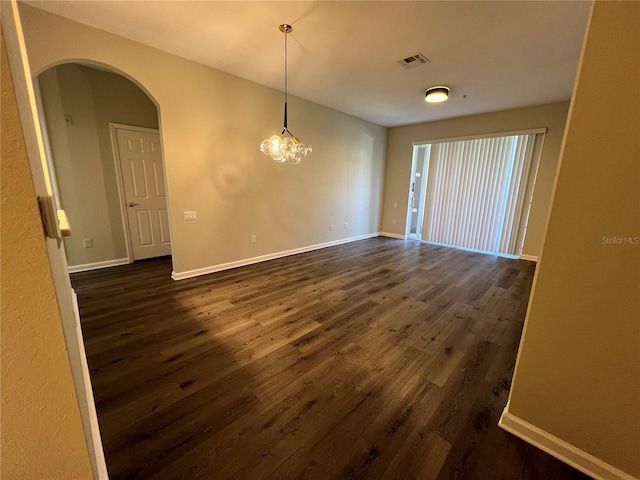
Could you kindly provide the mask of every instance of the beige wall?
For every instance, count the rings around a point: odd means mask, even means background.
[[[2,409],[0,477],[8,479],[92,479],[91,466],[73,383],[54,286],[24,143],[3,36],[2,41],[2,100],[1,127],[2,131],[1,192],[1,317],[1,351]]]
[[[640,82],[640,2],[595,2],[569,118],[560,168],[545,242],[523,335],[508,408],[509,413],[635,477],[640,478],[640,244]],[[607,243],[606,237],[631,237],[631,243]]]
[[[25,6],[21,6],[32,71],[37,72],[65,59],[84,59],[112,66],[136,79],[151,95],[158,105],[166,164],[172,232],[174,269],[178,273],[274,253],[378,232],[386,145],[386,129],[295,97],[289,97],[289,125],[300,139],[314,148],[313,154],[297,166],[278,164],[259,152],[260,141],[280,130],[282,118],[282,93],[107,33]],[[198,221],[185,222],[181,213],[186,210],[197,210]],[[257,235],[257,244],[250,243],[251,235]]]
[[[158,129],[158,116],[156,107],[146,94],[136,85],[120,75],[76,64],[63,64],[45,71],[38,76],[51,150],[53,157],[62,206],[66,213],[72,229],[72,236],[65,238],[65,248],[69,265],[76,266],[126,258],[127,252],[116,174],[110,136],[109,122],[128,124]],[[93,248],[83,248],[83,238],[92,238]],[[72,116],[71,126],[65,123],[65,115]]]
[[[552,191],[569,102],[551,104],[424,123],[393,128],[389,129],[383,209],[381,228],[383,232],[404,235],[405,231],[406,217],[413,148],[412,142],[504,132],[544,127],[548,129],[544,140],[526,237],[523,250],[523,255],[539,256],[542,246]]]

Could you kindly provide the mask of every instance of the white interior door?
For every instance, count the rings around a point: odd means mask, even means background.
[[[122,176],[122,180],[133,259],[137,260],[171,254],[171,246],[165,182],[161,146],[159,134],[142,131],[116,128],[117,147]]]

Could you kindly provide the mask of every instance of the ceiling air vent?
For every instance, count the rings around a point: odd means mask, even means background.
[[[429,61],[423,54],[418,52],[396,62],[405,68],[414,68],[419,66],[423,64],[429,63]]]

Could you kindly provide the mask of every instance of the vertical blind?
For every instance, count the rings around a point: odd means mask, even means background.
[[[428,173],[425,202],[422,238],[427,241],[463,247],[483,251],[514,255],[519,253],[521,241],[521,221],[536,134],[510,136],[457,141],[433,144],[426,169]]]

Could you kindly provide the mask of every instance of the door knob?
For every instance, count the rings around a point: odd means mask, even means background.
[[[133,207],[139,205],[139,203],[130,202],[127,204],[129,207]]]

